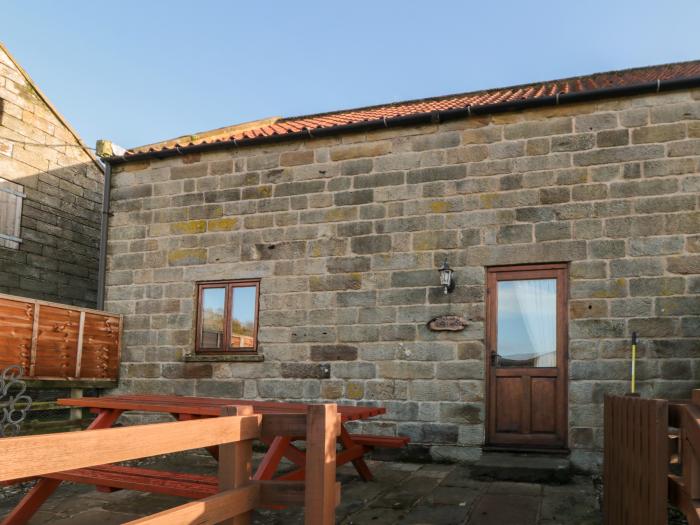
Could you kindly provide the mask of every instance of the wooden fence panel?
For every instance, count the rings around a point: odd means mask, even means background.
[[[12,365],[22,365],[25,369],[25,378],[47,380],[117,380],[119,371],[122,323],[122,316],[94,310],[0,294],[0,368]]]
[[[85,316],[82,346],[82,356],[79,377],[102,378],[117,378],[119,369],[120,317],[87,312]]]
[[[668,435],[668,404],[667,400],[647,399],[631,396],[606,396],[604,406],[604,513],[606,525],[665,525],[667,521],[669,446]]]
[[[29,372],[35,307],[31,303],[15,301],[0,296],[0,368],[5,368],[12,365],[21,365]]]

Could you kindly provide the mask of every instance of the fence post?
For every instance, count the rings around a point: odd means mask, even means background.
[[[219,446],[218,466],[219,486],[220,492],[229,489],[238,488],[250,482],[252,471],[252,440],[247,440],[234,443],[223,444]],[[246,416],[253,415],[253,406],[223,406],[221,416]],[[238,516],[222,521],[219,525],[250,525],[252,512],[247,512]]]
[[[306,461],[305,518],[305,525],[333,525],[335,521],[336,495],[336,448],[338,415],[336,404],[325,404],[323,405],[310,405],[307,412]]]

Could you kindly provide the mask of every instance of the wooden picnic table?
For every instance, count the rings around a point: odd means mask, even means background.
[[[271,401],[261,401],[220,398],[161,395],[118,395],[116,396],[58,399],[57,404],[65,406],[88,408],[99,415],[90,428],[109,428],[124,411],[154,412],[170,414],[178,420],[187,420],[205,417],[219,417],[223,406],[242,405],[253,406],[254,413],[265,414],[296,413],[306,413],[309,404]],[[345,427],[344,422],[365,419],[386,413],[386,409],[381,407],[338,405],[338,411],[342,421],[339,441],[343,449],[337,456],[337,467],[351,461],[362,478],[366,482],[374,478],[362,457],[374,447],[389,447],[396,448],[407,445],[408,439],[379,436],[357,435],[350,434]],[[263,440],[269,447],[254,476],[256,480],[272,479],[283,457],[287,458],[301,468],[283,475],[277,479],[298,480],[304,478],[303,466],[306,454],[292,443],[297,439],[289,437],[276,437]],[[216,458],[217,452],[213,448],[209,450]]]
[[[178,473],[115,465],[100,466],[50,474],[41,477],[10,515],[5,518],[0,525],[23,525],[58,487],[63,480],[94,485],[100,490],[107,492],[124,489],[173,495],[194,499],[210,496],[218,491],[217,479],[212,476]],[[60,399],[56,402],[63,406],[87,408],[97,414],[87,430],[111,428],[124,412],[132,411],[168,414],[181,421],[203,418],[219,417],[227,406],[251,406],[256,414],[306,414],[309,404],[220,398],[161,395],[117,395],[115,396]],[[341,420],[341,427],[338,439],[342,449],[336,456],[336,466],[351,462],[364,481],[373,480],[372,473],[362,457],[376,447],[394,448],[405,447],[410,439],[403,437],[379,436],[351,434],[345,427],[345,423],[384,414],[386,410],[382,407],[338,405],[337,410]],[[305,436],[278,436],[260,438],[269,447],[253,476],[253,480],[304,480],[306,452],[293,444]],[[298,467],[294,470],[274,477],[282,458],[287,458]],[[218,447],[208,447],[209,452],[218,460]]]

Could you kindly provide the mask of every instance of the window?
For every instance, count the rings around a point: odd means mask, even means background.
[[[497,359],[493,362],[499,367],[523,367],[546,368],[557,366],[558,356],[562,351],[566,295],[566,266],[560,264],[489,268],[489,287],[491,296],[490,331],[493,351]]]
[[[2,178],[0,178],[0,247],[14,249],[18,249],[21,242],[20,231],[23,198],[26,196],[23,192],[23,186]]]
[[[257,336],[259,285],[259,280],[246,280],[244,281],[223,281],[202,283],[198,283],[198,299],[196,351],[202,353],[233,352],[255,352],[257,348]]]

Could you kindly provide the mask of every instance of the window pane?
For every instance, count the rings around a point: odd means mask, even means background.
[[[255,348],[255,343],[254,336],[256,304],[256,286],[247,286],[245,287],[236,287],[232,289],[232,294],[231,339],[230,346],[233,348]]]
[[[556,300],[557,296],[556,279],[541,279],[537,280],[498,281],[497,330],[497,352],[499,356],[499,367],[556,367],[556,325],[557,313]]]
[[[202,293],[201,318],[202,318],[200,340],[200,348],[222,349],[224,336],[225,297],[226,293],[225,288],[205,288]]]

